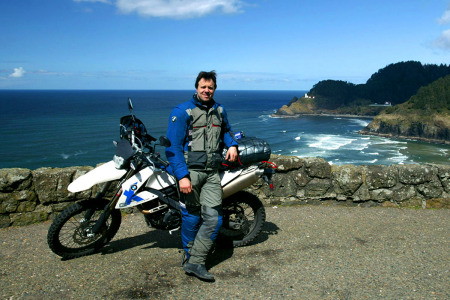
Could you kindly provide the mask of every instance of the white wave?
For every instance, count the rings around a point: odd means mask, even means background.
[[[332,136],[328,135],[326,136],[320,136],[316,138],[314,138],[315,142],[309,144],[308,146],[314,148],[324,149],[329,150],[336,150],[346,145],[348,145],[357,139],[351,139],[345,138],[338,136]]]
[[[359,145],[355,145],[355,146],[349,149],[350,150],[363,151],[365,149],[369,148],[369,147],[371,143],[370,142],[368,143],[364,143]]]
[[[60,156],[65,160],[66,160],[73,156],[77,156],[82,155],[88,153],[85,151],[81,151],[82,150],[78,151],[74,152],[76,153],[71,154],[61,153]]]
[[[286,133],[287,131],[286,130],[282,130],[281,133]]]
[[[295,140],[300,140],[300,136],[296,137],[295,136]]]
[[[439,149],[439,153],[440,151],[439,155],[446,156],[448,155],[449,149]]]
[[[267,122],[271,117],[270,115],[262,115],[257,118],[259,119],[263,122]]]
[[[387,158],[388,160],[392,161],[396,164],[404,164],[404,163],[408,158],[407,156],[402,154],[398,151],[396,156],[391,157]]]
[[[85,151],[83,151],[79,150],[81,151],[77,151],[72,155],[76,156],[81,155],[88,153]]]
[[[303,148],[301,153],[301,154],[296,155],[296,156],[301,158],[306,157],[320,157],[325,158],[329,156],[326,152],[327,151],[312,151],[308,152],[302,151],[304,150]]]
[[[298,151],[299,150],[295,150],[291,151],[291,153],[297,153]]]
[[[351,122],[361,126],[364,127],[366,127],[370,122],[366,120],[358,119],[350,119]]]
[[[378,152],[375,152],[371,153],[365,153],[368,155],[379,155],[379,153]]]
[[[373,144],[377,144],[380,145],[387,144],[407,144],[407,142],[394,140],[387,139],[383,139],[380,141]]]

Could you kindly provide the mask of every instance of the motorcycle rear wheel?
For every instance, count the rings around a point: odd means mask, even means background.
[[[219,232],[218,243],[225,246],[239,247],[247,245],[257,237],[261,231],[265,222],[266,216],[264,206],[257,196],[245,191],[241,191],[223,200],[223,224]]]
[[[112,239],[119,229],[121,222],[121,215],[120,211],[114,209],[98,233],[94,235],[89,235],[90,231],[97,221],[102,213],[107,201],[99,201],[89,200],[73,204],[60,213],[50,226],[47,237],[47,241],[50,248],[54,253],[65,259],[75,258],[91,254],[100,249]],[[89,220],[84,220],[88,209],[95,210]]]

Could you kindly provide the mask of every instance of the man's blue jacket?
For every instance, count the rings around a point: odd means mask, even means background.
[[[189,131],[191,127],[191,119],[187,111],[190,109],[201,108],[206,109],[204,105],[198,100],[195,94],[192,99],[175,107],[172,111],[170,115],[167,133],[167,136],[171,143],[171,146],[166,148],[166,156],[170,164],[168,171],[174,175],[179,180],[189,175],[188,167],[185,158],[184,153],[188,151],[189,137]],[[232,136],[231,129],[225,109],[222,107],[222,130],[221,134],[222,140],[226,147],[237,146],[237,143]],[[212,99],[212,108],[216,109],[221,106]]]

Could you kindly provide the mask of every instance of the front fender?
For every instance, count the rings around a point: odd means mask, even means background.
[[[68,186],[68,190],[73,193],[74,193],[86,190],[90,188],[96,184],[102,183],[119,179],[126,174],[127,170],[120,169],[116,169],[113,161],[110,161],[96,168],[81,176],[76,179]]]

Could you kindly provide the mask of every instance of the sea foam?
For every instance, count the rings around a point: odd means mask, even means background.
[[[351,143],[357,139],[353,139],[345,138],[339,136],[333,135],[328,135],[324,136],[320,136],[316,138],[314,138],[315,142],[309,144],[308,146],[314,148],[324,149],[329,150],[336,150],[344,146],[351,144]]]

